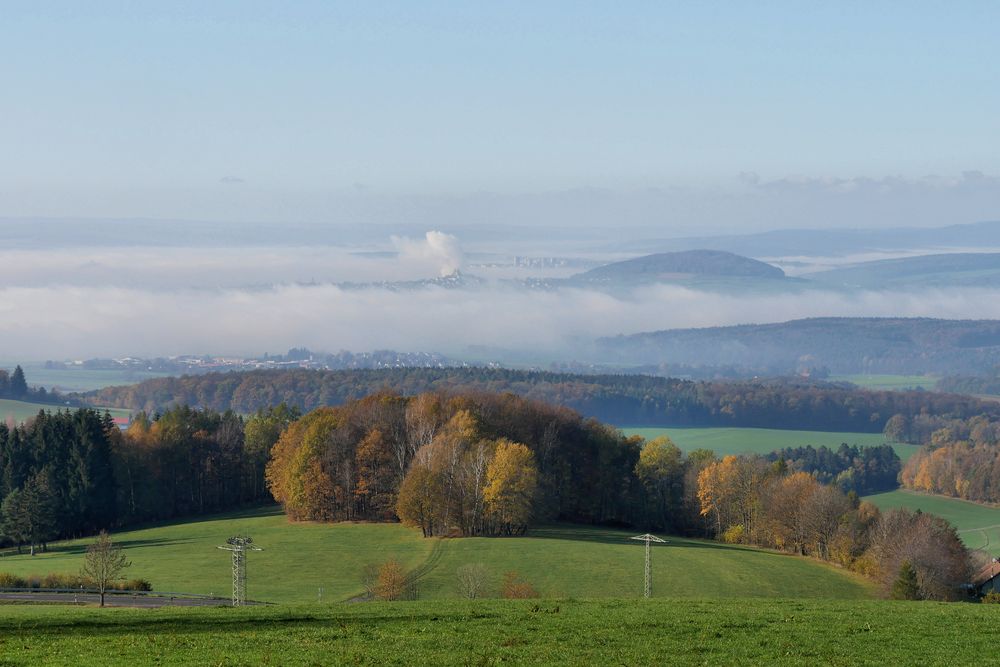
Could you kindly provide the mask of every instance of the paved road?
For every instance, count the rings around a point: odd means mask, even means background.
[[[184,607],[201,606],[227,606],[231,603],[228,599],[210,598],[192,598],[133,595],[105,595],[105,606],[123,607],[154,608],[169,606]],[[100,596],[96,594],[87,594],[44,592],[20,592],[16,593],[6,592],[0,594],[0,600],[13,601],[76,604],[99,604]]]

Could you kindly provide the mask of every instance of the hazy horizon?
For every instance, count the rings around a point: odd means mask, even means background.
[[[989,225],[937,233],[936,228],[1000,220],[1000,83],[993,27],[1000,23],[1000,8],[987,2],[894,11],[891,6],[709,3],[693,5],[637,2],[622,6],[565,2],[477,5],[449,2],[360,4],[309,0],[287,6],[250,2],[142,4],[53,2],[7,6],[0,34],[0,75],[5,85],[0,164],[0,343],[10,356],[37,358],[197,353],[256,354],[302,345],[322,349],[460,352],[472,345],[527,349],[555,358],[570,357],[595,337],[678,327],[777,321],[819,315],[1000,316],[991,285],[837,289],[786,284],[741,292],[686,284],[626,285],[617,290],[548,282],[602,263],[668,250],[722,249],[775,263],[794,276],[863,259],[1000,248],[1000,234]],[[400,288],[397,281],[431,281],[459,269],[482,286]]]

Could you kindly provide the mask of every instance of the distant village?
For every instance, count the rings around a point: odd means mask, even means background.
[[[149,358],[136,357],[106,358],[66,361],[45,361],[45,368],[49,370],[106,370],[180,374],[199,374],[213,372],[295,368],[323,370],[394,368],[405,367],[428,368],[464,367],[470,365],[436,353],[414,352],[400,352],[388,350],[358,353],[343,351],[336,353],[315,353],[305,348],[293,348],[283,355],[264,355],[260,357],[189,355]]]

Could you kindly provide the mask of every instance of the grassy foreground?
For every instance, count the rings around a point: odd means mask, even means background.
[[[885,443],[884,435],[876,433],[834,432],[728,427],[705,428],[650,427],[641,428],[624,427],[622,431],[628,435],[637,435],[650,439],[663,435],[670,437],[682,450],[709,449],[719,455],[756,453],[764,455],[781,448],[807,446],[825,446],[836,448],[843,443],[851,445],[880,445]],[[891,443],[903,462],[920,448],[916,445]]]
[[[251,598],[282,603],[314,603],[322,596],[323,602],[347,599],[362,592],[361,573],[364,565],[396,558],[408,569],[423,572],[418,587],[420,599],[447,599],[459,596],[455,573],[462,564],[483,563],[490,572],[488,595],[497,597],[504,572],[515,570],[545,597],[634,597],[642,593],[644,545],[628,538],[635,533],[567,524],[533,528],[526,537],[423,539],[418,531],[395,524],[290,524],[277,506],[120,533],[114,535],[133,563],[126,576],[147,578],[158,591],[228,594],[231,585],[229,554],[215,548],[236,533],[249,533],[263,550],[248,557],[248,590]],[[852,574],[814,560],[714,542],[670,537],[668,544],[653,548],[654,595],[691,598],[784,597],[860,599],[874,595],[870,583]],[[0,557],[0,571],[23,575],[79,571],[86,540],[55,545],[49,554]]]
[[[67,607],[0,606],[0,665],[157,665],[479,664],[715,664],[952,665],[988,661],[995,651],[997,606],[991,605],[893,602],[892,601],[738,600],[471,601],[396,603],[229,609],[104,610]]]
[[[962,539],[969,548],[982,550],[992,556],[1000,556],[1000,508],[992,507],[980,504],[947,497],[923,494],[905,490],[889,492],[865,497],[881,509],[887,509],[897,507],[919,510],[939,516],[949,521],[957,528]]]

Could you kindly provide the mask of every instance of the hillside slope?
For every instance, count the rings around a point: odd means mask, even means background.
[[[342,524],[290,523],[278,508],[266,508],[115,534],[133,564],[127,576],[148,578],[158,590],[226,595],[232,582],[228,554],[215,548],[232,535],[248,533],[263,550],[248,558],[248,589],[250,598],[286,603],[315,601],[320,587],[326,601],[344,600],[363,592],[361,576],[364,565],[396,558],[408,569],[424,573],[417,583],[420,598],[459,598],[455,570],[464,564],[483,563],[489,572],[488,596],[498,596],[502,574],[515,569],[545,597],[640,597],[643,583],[643,545],[628,539],[634,532],[562,524],[531,529],[526,537],[423,539],[419,530],[395,524]],[[782,597],[855,599],[873,596],[873,586],[853,574],[810,559],[699,540],[669,537],[669,544],[656,548],[657,596],[712,598],[753,597]],[[78,573],[86,540],[56,546],[51,553],[3,557],[0,571],[26,575],[51,572]]]

